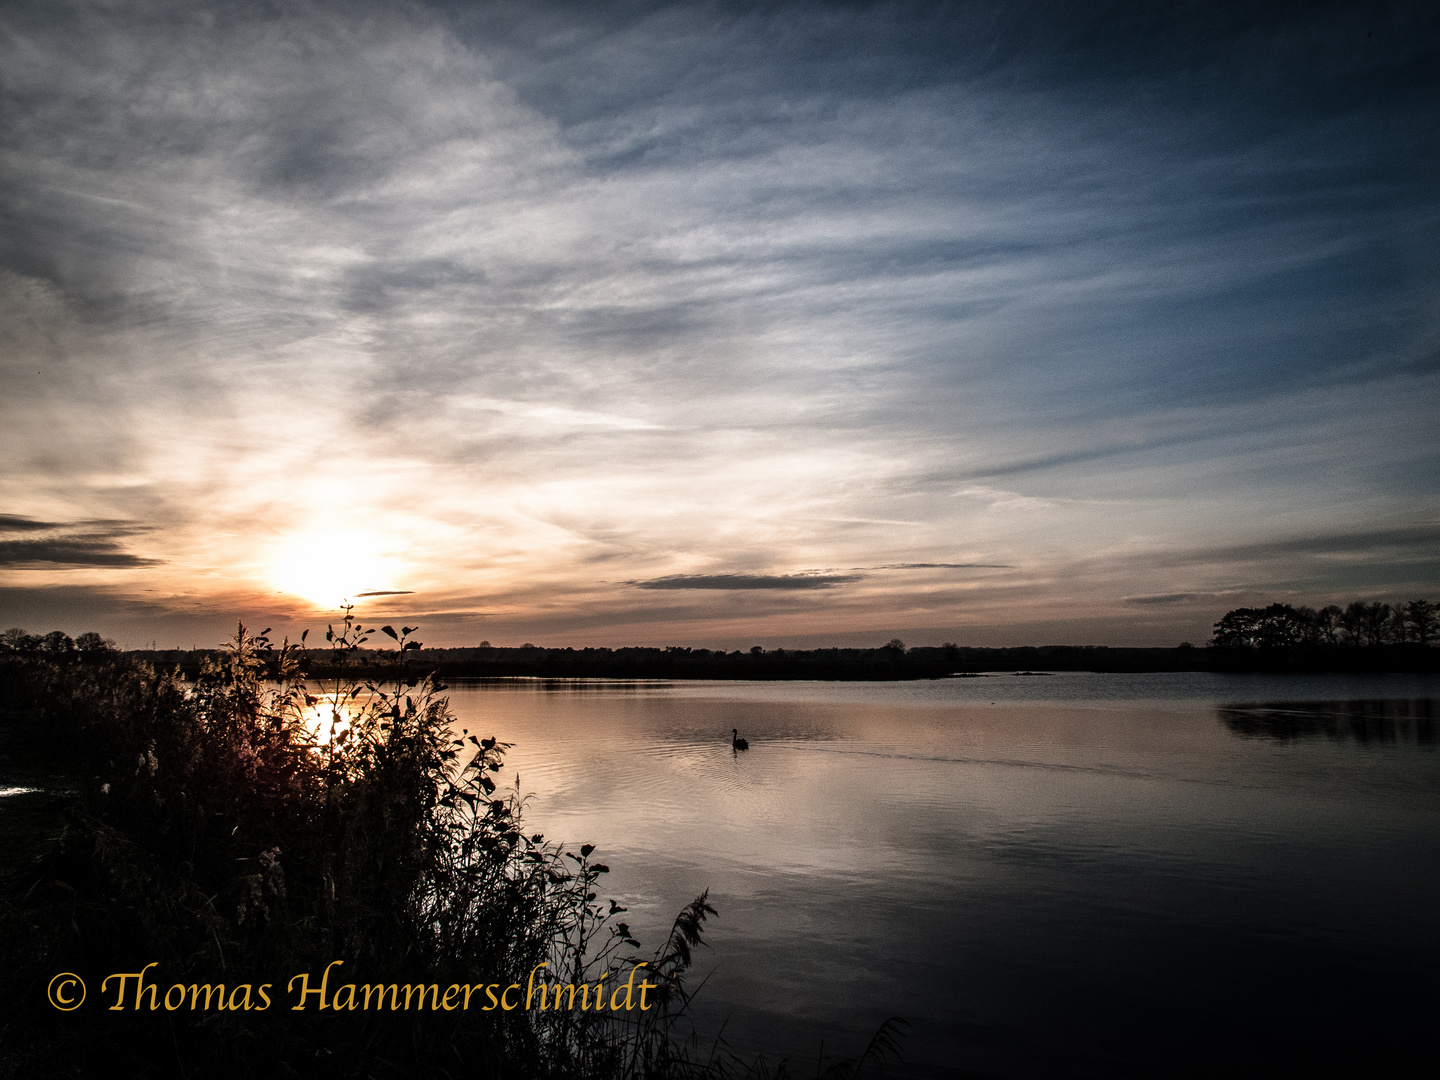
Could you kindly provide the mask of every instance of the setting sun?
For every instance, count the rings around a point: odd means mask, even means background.
[[[352,534],[308,534],[287,539],[277,549],[269,576],[270,583],[280,591],[300,597],[318,606],[333,607],[368,591],[391,589],[395,567],[390,561],[370,549],[358,547]]]

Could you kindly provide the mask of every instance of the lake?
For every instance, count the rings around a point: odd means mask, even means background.
[[[677,910],[704,889],[717,910],[696,966],[695,1029],[708,1048],[719,1032],[732,1051],[812,1076],[819,1058],[858,1054],[883,1019],[905,1017],[904,1065],[886,1065],[888,1076],[1340,1075],[1437,1055],[1431,1037],[1440,946],[1440,678],[1419,676],[1340,677],[1179,674],[1005,674],[912,683],[519,681],[452,686],[448,696],[464,728],[514,744],[501,775],[531,794],[526,827],[572,846],[592,842],[612,871],[602,883],[648,951],[660,944]],[[749,751],[731,751],[731,728],[749,739]]]

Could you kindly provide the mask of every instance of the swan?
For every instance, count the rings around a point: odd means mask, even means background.
[[[738,729],[732,729],[732,748],[735,750],[748,750],[748,741],[738,736]]]

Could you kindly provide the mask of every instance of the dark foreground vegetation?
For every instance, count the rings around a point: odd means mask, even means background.
[[[7,830],[0,907],[0,1075],[16,1077],[637,1077],[771,1076],[683,1035],[687,972],[711,908],[703,894],[684,908],[658,949],[644,953],[617,905],[598,898],[606,868],[587,845],[572,853],[523,828],[521,793],[501,784],[505,744],[467,732],[457,737],[440,686],[405,666],[418,653],[406,632],[383,628],[397,647],[354,677],[365,632],[346,617],[319,667],[337,677],[321,692],[303,679],[302,650],[241,632],[187,677],[117,653],[98,636],[48,637],[33,649],[8,634],[0,656],[0,785],[39,775],[46,790],[4,799],[0,827]],[[415,986],[478,986],[471,1007],[431,1006],[322,1010],[314,993],[300,1012],[289,979],[306,972],[311,990],[337,959],[329,984],[332,1002],[343,984]],[[528,987],[541,984],[594,988],[650,982],[649,1010],[555,1009],[486,1005],[486,988]],[[74,972],[88,987],[83,1007],[63,1013],[46,1000],[54,975]],[[146,998],[131,979],[123,999],[107,975],[142,972],[151,964]],[[886,1025],[860,1062],[894,1048]],[[860,1065],[841,1061],[826,1074],[847,1077]]]

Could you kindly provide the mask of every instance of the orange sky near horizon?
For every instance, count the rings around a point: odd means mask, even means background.
[[[1338,7],[1299,27],[1278,13],[1235,28],[1192,11],[1101,47],[1079,10],[1024,25],[966,6],[930,23],[887,5],[830,11],[789,4],[746,14],[704,5],[572,12],[559,26],[522,7],[374,3],[228,12],[157,0],[122,9],[18,4],[3,17],[5,243],[0,246],[0,626],[98,632],[127,644],[214,645],[238,620],[288,631],[321,627],[348,597],[362,618],[420,624],[426,644],[747,646],[907,643],[1170,645],[1204,641],[1223,612],[1242,605],[1440,598],[1440,397],[1437,95],[1405,18],[1363,28]]]

